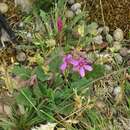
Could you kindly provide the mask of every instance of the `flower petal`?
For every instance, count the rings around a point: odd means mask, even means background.
[[[70,62],[68,61],[72,59],[72,56],[73,55],[70,54],[66,55],[63,59],[64,62]]]
[[[85,70],[90,71],[92,71],[93,70],[92,66],[88,65],[84,65]]]
[[[68,58],[66,59],[71,59],[72,57],[71,53],[70,55],[69,53],[66,57]]]
[[[81,77],[84,77],[85,75],[85,71],[83,67],[81,67],[79,71]]]
[[[63,27],[63,23],[61,17],[58,17],[57,23],[58,31],[59,32],[61,32]]]
[[[73,71],[79,71],[80,67],[79,69],[79,66],[73,66]]]
[[[67,67],[66,61],[65,63],[63,63],[60,67],[61,70],[64,74],[64,72]]]
[[[70,62],[73,66],[76,66],[80,63],[76,60],[72,59]]]

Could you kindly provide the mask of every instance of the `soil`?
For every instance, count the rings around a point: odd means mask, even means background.
[[[86,8],[89,12],[90,19],[88,20],[93,21],[95,21],[100,24],[102,25],[104,24],[103,22],[101,10],[101,6],[100,1],[102,2],[103,13],[105,22],[106,25],[109,26],[111,31],[112,31],[117,28],[117,27],[122,29],[125,33],[125,37],[128,37],[128,33],[130,29],[130,0],[90,0],[86,0]]]

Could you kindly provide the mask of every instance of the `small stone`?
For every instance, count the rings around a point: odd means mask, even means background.
[[[99,44],[103,43],[103,37],[101,35],[97,35],[97,36],[93,38],[93,42]]]
[[[113,41],[113,37],[109,34],[107,34],[106,37],[106,39],[108,43],[112,43]]]
[[[115,41],[114,43],[113,41],[113,47],[112,47],[109,49],[113,52],[117,52],[121,49],[122,45],[121,46],[120,42]]]
[[[116,54],[115,57],[116,61],[118,64],[122,64],[123,60],[122,56],[120,54]]]
[[[20,6],[22,10],[22,12],[30,13],[29,12],[31,11],[32,7],[32,6],[34,2],[33,0],[16,0],[14,1],[15,5],[16,6]]]
[[[75,13],[77,15],[81,13],[82,12],[81,9],[77,9]]]
[[[122,30],[119,28],[118,28],[113,32],[113,36],[115,40],[120,42],[121,41],[124,39],[124,35]]]
[[[124,57],[128,55],[128,49],[125,47],[124,47],[120,49],[120,55]]]
[[[76,10],[81,8],[81,4],[80,3],[76,3],[71,6],[71,10],[75,12]]]
[[[97,33],[100,34],[103,32],[103,27],[101,27],[97,29]]]
[[[100,109],[104,109],[106,105],[105,104],[103,101],[96,101],[96,102],[95,106]]]
[[[27,36],[28,38],[32,38],[32,34],[29,32],[28,31]]]
[[[74,15],[73,11],[69,10],[67,10],[66,13],[66,17],[69,18],[73,18],[74,16]]]
[[[113,92],[114,96],[118,96],[121,91],[121,87],[118,86],[114,88]]]
[[[0,3],[0,12],[2,13],[6,13],[8,10],[8,5],[5,3]]]
[[[75,3],[75,0],[68,0],[68,4],[71,5]]]
[[[112,71],[112,66],[107,64],[105,64],[105,70],[108,72]]]
[[[24,52],[20,52],[16,57],[16,59],[20,62],[24,62],[26,59],[26,54]]]
[[[103,29],[103,33],[105,34],[109,33],[109,27],[108,26],[104,26]]]
[[[21,23],[20,21],[19,26],[21,29],[24,25],[24,23],[22,22]]]
[[[29,31],[27,34],[27,40],[31,42],[32,40],[32,35]]]

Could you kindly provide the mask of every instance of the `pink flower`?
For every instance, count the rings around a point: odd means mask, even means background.
[[[92,71],[93,69],[89,62],[87,61],[88,60],[80,56],[76,59],[70,54],[66,55],[63,59],[63,63],[60,67],[60,68],[63,74],[65,70],[70,66],[71,67],[72,65],[72,69],[80,74],[81,77],[84,77],[87,70],[88,71]]]
[[[85,58],[81,58],[80,56],[79,60],[76,61],[79,63],[73,64],[73,70],[79,72],[80,76],[83,77],[85,76],[85,72],[88,71],[92,71],[93,69],[86,59]]]
[[[71,63],[72,59],[72,55],[70,54],[66,55],[63,59],[63,63],[60,67],[61,71],[64,72],[67,68],[70,63]]]
[[[61,32],[63,27],[63,23],[61,17],[58,17],[57,23],[58,31],[59,32]]]

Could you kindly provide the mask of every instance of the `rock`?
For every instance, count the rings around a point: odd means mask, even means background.
[[[120,42],[121,41],[124,39],[124,35],[122,30],[119,28],[118,28],[113,32],[113,36],[115,40]]]
[[[5,44],[3,43],[7,42],[11,42],[11,40],[9,35],[2,27],[1,32],[1,38],[0,39],[3,47],[5,47]]]
[[[99,44],[103,43],[103,39],[102,41],[103,37],[101,35],[97,35],[97,36],[93,38],[93,42]]]
[[[68,4],[71,5],[75,3],[75,0],[68,0]]]
[[[69,10],[67,10],[65,14],[67,18],[73,18],[74,16],[74,15],[73,11]]]
[[[121,87],[119,86],[118,86],[114,88],[113,91],[114,96],[118,96],[121,91]]]
[[[103,33],[103,34],[107,35],[105,34],[109,33],[109,27],[107,26],[103,26],[105,27],[99,27],[97,31],[99,35],[100,34]]]
[[[120,55],[124,57],[128,55],[128,49],[125,47],[124,47],[120,49]]]
[[[29,31],[27,34],[27,38],[32,38],[32,35]]]
[[[31,130],[54,130],[57,124],[58,123],[52,123],[48,122],[47,124],[39,124],[39,126],[34,126],[36,127],[31,128]],[[41,109],[41,111],[42,111],[42,110]]]
[[[29,31],[27,34],[27,40],[30,42],[32,42],[32,35]]]
[[[71,10],[75,12],[77,10],[81,8],[81,4],[80,3],[76,3],[71,6]]]
[[[97,33],[100,34],[103,32],[103,27],[99,27],[97,30]]]
[[[109,27],[108,26],[104,26],[103,29],[103,33],[105,34],[109,33]]]
[[[108,72],[112,71],[112,66],[107,64],[105,64],[105,70]]]
[[[117,52],[121,49],[122,45],[121,46],[120,42],[115,41],[114,43],[113,41],[113,47],[112,47],[109,49],[113,52]]]
[[[113,37],[109,34],[107,34],[106,37],[106,39],[108,43],[112,43],[113,41]]]
[[[16,57],[16,59],[20,62],[24,62],[26,59],[26,54],[24,52],[20,52]]]
[[[8,10],[8,5],[5,3],[0,3],[0,12],[2,13],[6,13]]]
[[[95,106],[100,109],[101,109],[101,110],[105,108],[105,106],[106,106],[104,102],[99,100],[100,101],[96,101]]]
[[[116,54],[115,57],[116,61],[118,64],[122,64],[123,60],[122,56],[120,54]]]
[[[98,32],[97,33],[98,24],[95,22],[90,23],[92,24],[87,25],[86,29],[86,33],[89,34],[94,35],[92,36],[97,36]]]
[[[81,9],[77,9],[75,12],[76,15],[80,14],[82,12]]]
[[[29,13],[31,11],[33,4],[34,1],[32,0],[16,0],[14,1],[15,5],[16,6],[20,6],[23,12]]]
[[[24,23],[22,22],[21,23],[20,21],[19,26],[21,29],[24,25]]]

